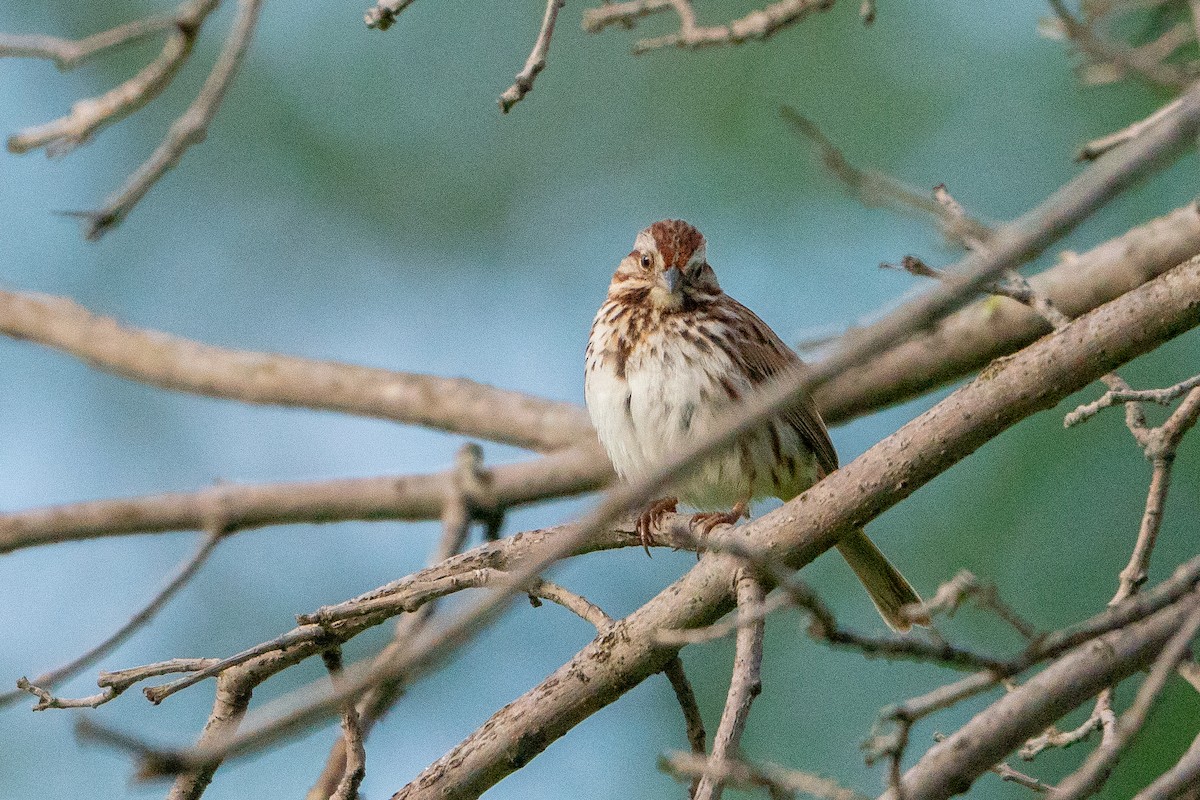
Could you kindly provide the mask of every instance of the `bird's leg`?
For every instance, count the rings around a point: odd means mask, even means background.
[[[693,516],[690,523],[693,532],[704,538],[718,525],[727,524],[732,525],[737,523],[743,517],[749,518],[749,498],[739,500],[729,512],[710,512],[700,513]]]
[[[636,531],[648,557],[650,554],[649,546],[654,544],[653,529],[660,528],[666,513],[676,513],[678,502],[678,497],[670,496],[654,501],[643,513],[638,516],[636,523]]]

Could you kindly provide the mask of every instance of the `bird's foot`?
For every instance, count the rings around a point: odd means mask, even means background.
[[[735,524],[743,517],[749,518],[749,505],[747,501],[738,501],[730,511],[724,512],[708,512],[695,514],[690,521],[691,531],[702,539],[706,538],[716,526],[726,524],[731,525]]]
[[[649,547],[654,543],[653,530],[661,527],[666,514],[676,512],[678,504],[678,498],[671,496],[654,501],[643,513],[638,516],[636,523],[636,531],[647,556],[651,555]]]

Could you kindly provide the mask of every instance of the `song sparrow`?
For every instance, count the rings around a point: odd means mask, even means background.
[[[707,431],[720,414],[775,374],[801,361],[758,316],[722,291],[706,258],[705,240],[698,230],[680,219],[655,222],[637,236],[633,251],[620,262],[592,326],[586,355],[585,394],[590,417],[619,476],[628,482],[648,473],[694,437]],[[812,400],[806,397],[724,452],[708,459],[675,484],[682,501],[699,509],[733,509],[695,515],[692,525],[704,534],[720,523],[733,523],[746,514],[751,499],[772,496],[789,501],[839,466],[825,426]],[[861,530],[844,537],[837,546],[866,589],[881,615],[891,628],[905,631],[911,625],[900,608],[921,599],[904,578]],[[678,498],[670,497],[654,502],[637,522],[643,545],[652,544],[652,530],[667,511],[675,511]]]

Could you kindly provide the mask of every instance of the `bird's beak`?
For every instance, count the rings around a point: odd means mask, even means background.
[[[669,291],[673,294],[677,293],[679,287],[683,281],[683,275],[681,271],[678,267],[671,267],[664,272],[664,280]]]

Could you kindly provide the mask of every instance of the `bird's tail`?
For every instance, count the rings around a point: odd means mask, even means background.
[[[913,622],[924,625],[929,625],[929,617],[913,619],[905,615],[902,610],[905,605],[922,603],[921,598],[905,578],[861,529],[844,537],[836,546],[865,588],[879,613],[890,628],[900,632],[909,630]]]

